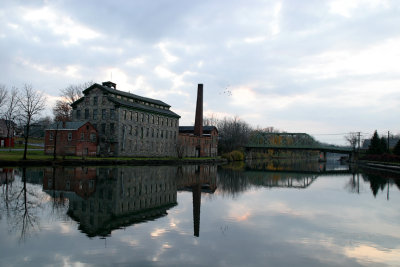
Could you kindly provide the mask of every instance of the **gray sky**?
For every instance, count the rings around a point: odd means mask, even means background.
[[[197,84],[204,83],[204,116],[224,117],[236,115],[253,126],[265,127],[270,126],[289,132],[305,132],[313,134],[318,140],[344,144],[343,135],[317,135],[361,131],[368,138],[376,128],[383,135],[387,130],[399,134],[400,94],[400,1],[380,0],[309,0],[221,1],[209,0],[101,1],[6,1],[0,7],[0,82],[10,87],[27,83],[48,95],[49,113],[62,88],[90,80],[100,83],[112,79],[120,90],[162,100],[172,106],[172,110],[182,116],[180,125],[193,125]]]

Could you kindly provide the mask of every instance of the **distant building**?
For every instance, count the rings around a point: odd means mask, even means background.
[[[96,156],[98,151],[98,135],[96,130],[93,125],[89,122],[82,121],[84,122],[59,122],[52,125],[46,130],[45,135],[45,154],[50,154],[50,155],[54,153],[54,146],[56,146],[56,154],[59,155],[91,156]]]
[[[0,119],[0,147],[14,147],[14,140],[16,124],[14,122],[7,120],[4,119]]]
[[[179,137],[178,144],[182,144],[183,157],[216,157],[218,154],[218,129],[214,126],[203,126],[203,135],[200,137],[194,134],[194,126],[179,126]]]
[[[216,157],[218,154],[218,129],[214,126],[203,126],[203,84],[198,84],[198,89],[196,109],[195,122],[195,126],[183,126],[179,127],[179,134],[177,150],[178,150],[178,156],[183,157]]]
[[[170,105],[159,100],[143,97],[122,91],[116,89],[116,84],[112,82],[102,82],[102,85],[96,83],[83,91],[84,96],[72,104],[73,112],[73,121],[77,122],[82,121],[88,121],[97,129],[99,137],[99,154],[105,156],[150,156],[157,157],[166,156],[171,157],[177,154],[176,148],[178,135],[179,120],[180,116],[170,110]]]

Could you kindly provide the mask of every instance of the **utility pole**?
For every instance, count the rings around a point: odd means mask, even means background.
[[[358,136],[358,153],[360,150],[360,141],[361,137],[359,136],[361,136],[361,132],[357,132]]]
[[[389,146],[390,141],[389,138],[391,137],[389,135],[390,131],[388,131],[387,145],[387,151],[389,154],[390,150],[390,144]]]

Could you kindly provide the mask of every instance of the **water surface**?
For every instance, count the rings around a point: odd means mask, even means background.
[[[316,162],[251,162],[251,163],[218,167],[213,165],[197,166],[90,167],[2,169],[0,198],[0,266],[68,266],[72,265],[101,266],[115,265],[170,266],[184,265],[199,266],[400,266],[400,180],[398,175],[374,170],[362,170],[342,165],[320,164]]]

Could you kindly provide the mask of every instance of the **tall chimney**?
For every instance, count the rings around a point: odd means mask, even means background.
[[[203,134],[203,84],[198,84],[197,100],[196,109],[195,122],[194,131],[194,135],[198,136],[202,136]]]

